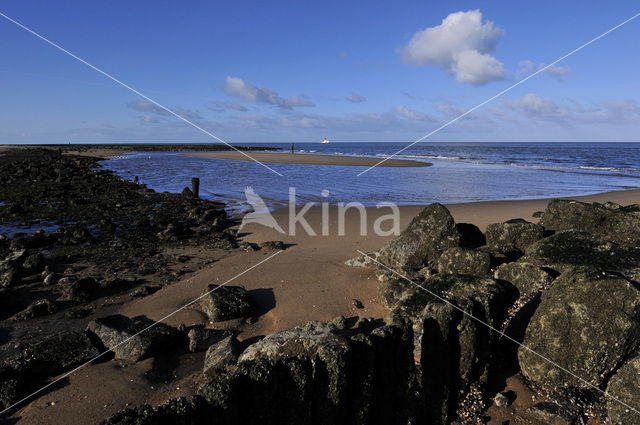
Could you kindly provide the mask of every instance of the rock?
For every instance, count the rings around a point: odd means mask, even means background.
[[[281,241],[267,241],[259,244],[260,247],[265,249],[276,250],[285,250],[286,248],[285,244]]]
[[[0,287],[6,287],[20,284],[23,271],[21,266],[26,256],[26,249],[21,249],[19,250],[13,250],[4,260],[0,262]]]
[[[240,345],[236,337],[232,335],[225,338],[209,347],[206,352],[203,371],[205,375],[211,376],[215,375],[215,371],[227,365],[235,364],[240,353]]]
[[[62,291],[62,300],[72,301],[80,303],[90,301],[98,297],[100,288],[99,284],[93,277],[86,277],[76,280],[74,280],[67,278],[60,279],[58,283]]]
[[[544,213],[544,211],[535,211],[532,215],[533,218],[538,218],[542,217],[542,216]]]
[[[552,402],[541,402],[527,409],[527,413],[534,418],[542,423],[550,425],[572,425],[576,423],[576,418],[571,415],[568,411],[557,404]]]
[[[498,393],[494,398],[494,402],[496,406],[501,407],[509,406],[510,402],[509,398],[504,394],[502,393]]]
[[[55,313],[56,309],[56,305],[52,302],[46,299],[42,299],[30,304],[27,308],[13,316],[12,319],[14,321],[22,321],[37,317],[48,315]]]
[[[59,276],[55,273],[50,273],[46,275],[45,275],[43,283],[47,286],[50,286],[55,284],[59,282],[58,281]]]
[[[605,241],[591,234],[571,230],[557,233],[530,246],[527,250],[526,255],[519,260],[543,267],[547,267],[562,272],[568,271],[576,267],[587,266],[609,271],[624,272],[631,271],[640,267],[640,247],[624,246]]]
[[[640,347],[640,290],[631,282],[619,276],[587,268],[579,268],[558,277],[551,288],[542,294],[542,299],[527,328],[523,345],[544,356],[595,386],[600,386],[622,361]],[[521,369],[524,375],[543,388],[551,390],[555,387],[589,388],[586,384],[570,376],[549,362],[521,347],[518,354]]]
[[[633,409],[640,410],[640,357],[635,357],[622,366],[610,380],[607,389],[607,393],[616,399],[623,402],[628,405],[626,406],[612,398],[607,398],[607,404],[609,417],[614,425],[623,425],[637,423],[638,419],[638,413],[632,410],[627,406],[631,406]]]
[[[209,285],[205,293],[206,294],[201,300],[200,304],[203,311],[211,321],[216,322],[239,318],[250,317],[255,314],[254,310],[250,302],[246,288],[239,286],[219,286],[215,285]]]
[[[508,281],[518,288],[521,295],[527,295],[532,294],[540,290],[548,287],[555,278],[552,274],[540,267],[526,262],[513,262],[500,265],[494,273],[494,277],[501,280]]]
[[[114,315],[90,321],[87,329],[98,337],[104,346],[114,352],[116,358],[132,361],[138,361],[165,351],[180,342],[178,332],[173,328],[162,323],[156,323],[143,316],[131,318],[120,315]]]
[[[487,226],[486,233],[487,245],[495,249],[499,252],[510,257],[517,257],[523,254],[526,248],[539,240],[543,238],[544,230],[541,225],[528,222],[522,219],[514,219],[501,223],[495,223]]]
[[[393,275],[381,280],[377,287],[378,297],[382,305],[388,309],[392,309],[402,298],[407,290],[408,291],[413,284],[405,279]]]
[[[350,259],[345,262],[345,265],[352,267],[376,267],[377,265],[374,260],[378,257],[378,252],[372,252],[365,255],[361,255],[357,257]]]
[[[15,379],[8,379],[4,380],[0,378],[0,406],[3,410],[8,408],[18,400],[18,381]]]
[[[456,227],[461,235],[460,246],[468,248],[477,248],[486,244],[486,237],[478,227],[473,224],[469,223],[457,223]]]
[[[469,314],[497,329],[501,328],[509,308],[518,296],[516,288],[507,282],[474,276],[438,274],[422,283],[431,293],[413,286],[404,292],[391,312],[391,323],[404,329],[406,333],[413,336],[413,356],[420,361],[426,423],[450,423],[453,419],[459,396],[465,393],[472,384],[484,385],[491,382],[501,364],[499,357],[492,354],[500,352],[500,336],[469,316]],[[435,297],[432,293],[448,300],[450,304]]]
[[[25,271],[29,273],[36,273],[42,270],[44,266],[44,262],[42,254],[38,253],[34,253],[27,256],[22,266]]]
[[[187,334],[189,343],[188,347],[190,352],[196,352],[206,350],[212,345],[234,334],[233,332],[228,330],[222,330],[199,327],[196,327],[189,330],[188,335]]]
[[[27,345],[21,352],[19,357],[7,362],[7,365],[18,372],[20,377],[43,377],[52,376],[91,360],[100,354],[85,332],[66,331]]]
[[[410,423],[410,411],[414,398],[409,383],[413,382],[411,350],[399,329],[391,326],[382,326],[366,332],[359,329],[338,332],[333,326],[318,322],[311,322],[305,326],[286,330],[270,335],[251,345],[243,352],[236,366],[218,370],[215,378],[200,388],[199,393],[210,405],[219,423],[258,424],[321,423],[340,425],[381,423],[395,425]]]
[[[353,299],[352,302],[352,306],[357,309],[363,309],[364,307],[363,303],[359,300],[357,299]]]
[[[186,197],[193,198],[194,196],[192,190],[187,187],[185,187],[182,192],[182,195]]]
[[[407,271],[416,271],[428,266],[432,269],[436,269],[436,263],[441,254],[448,249],[459,245],[462,237],[453,218],[447,209],[440,204],[436,203],[426,207],[413,219],[405,230],[397,237],[388,242],[379,252],[378,260],[392,268]]]
[[[475,275],[482,276],[488,274],[491,264],[491,256],[487,253],[468,248],[454,247],[447,250],[442,254],[438,260],[438,273],[461,274]]]
[[[342,330],[346,329],[348,325],[347,322],[346,318],[343,316],[340,316],[336,317],[330,321],[330,325],[334,326],[337,330]]]
[[[640,245],[640,205],[633,205],[624,207],[611,203],[604,204],[579,202],[570,200],[554,200],[549,203],[539,223],[546,229],[557,232],[569,230],[574,230],[589,233],[604,240],[624,245]]]

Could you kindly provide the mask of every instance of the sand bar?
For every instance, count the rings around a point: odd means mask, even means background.
[[[298,153],[294,154],[288,153],[254,152],[246,152],[255,160],[266,163],[304,164],[315,165],[365,166],[369,167],[375,165],[381,161],[383,157],[377,158],[346,156],[314,154]],[[234,151],[232,152],[214,152],[192,153],[184,154],[188,156],[235,160],[251,161],[251,158],[239,152]],[[379,167],[424,167],[432,165],[431,163],[411,160],[399,159],[394,158],[381,163]]]

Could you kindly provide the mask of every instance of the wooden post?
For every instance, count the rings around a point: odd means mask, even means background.
[[[195,198],[199,198],[199,184],[200,182],[198,177],[193,177],[192,180],[192,189],[193,195]]]

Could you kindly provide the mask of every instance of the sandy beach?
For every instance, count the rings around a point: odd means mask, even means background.
[[[337,236],[337,208],[329,209],[329,236],[311,236],[299,228],[295,238],[257,224],[247,225],[240,236],[243,241],[257,244],[279,239],[289,246],[284,252],[233,282],[259,294],[256,299],[265,313],[251,321],[231,321],[221,325],[240,330],[239,339],[246,340],[303,324],[311,320],[328,321],[338,316],[359,318],[368,317],[386,319],[387,311],[378,300],[376,277],[371,270],[345,266],[345,261],[358,255],[357,250],[372,251],[380,248],[389,238],[377,236],[372,232],[365,236],[359,236],[360,216],[354,209],[346,213],[345,236]],[[150,373],[154,366],[152,359],[121,369],[104,362],[69,377],[68,385],[53,390],[43,397],[34,401],[20,411],[21,423],[65,423],[69,417],[80,411],[84,414],[77,417],[77,423],[91,424],[136,402],[153,402],[190,393],[197,384],[203,353],[182,355],[174,371],[176,380],[167,385],[144,386],[138,377]],[[154,320],[162,318],[201,294],[209,284],[225,282],[273,253],[262,250],[254,252],[217,254],[214,264],[187,274],[180,281],[144,298],[130,300],[119,307],[108,309],[112,313],[130,316],[145,315]],[[473,223],[483,230],[488,224],[514,218],[536,221],[531,215],[547,207],[548,199],[483,202],[447,205],[457,222]],[[623,205],[640,203],[640,190],[627,190],[573,198],[588,202],[614,201]],[[171,326],[203,324],[209,326],[207,318],[194,308],[188,308],[164,321]],[[423,206],[401,206],[401,229],[421,210]],[[322,218],[321,207],[310,209],[305,217],[313,229],[320,229]],[[382,214],[389,213],[383,209],[367,208],[367,227]],[[273,215],[283,228],[287,229],[288,211],[278,210]],[[187,253],[194,256],[212,255],[208,250],[193,250]],[[512,386],[523,386],[515,377],[509,381]],[[363,304],[357,309],[355,299]]]
[[[378,164],[384,157],[376,158],[314,154],[300,153],[293,154],[289,153],[275,153],[255,152],[247,153],[252,157],[250,158],[239,152],[205,152],[201,153],[189,153],[184,155],[196,157],[201,157],[233,160],[252,161],[252,158],[258,161],[268,163],[298,164],[321,165],[360,166],[372,166]],[[423,167],[430,166],[430,163],[417,161],[392,158],[378,165],[380,167]]]

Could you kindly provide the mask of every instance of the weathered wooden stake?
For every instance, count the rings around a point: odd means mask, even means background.
[[[193,195],[195,198],[199,198],[199,187],[200,181],[198,177],[193,177],[192,180],[192,189]]]

